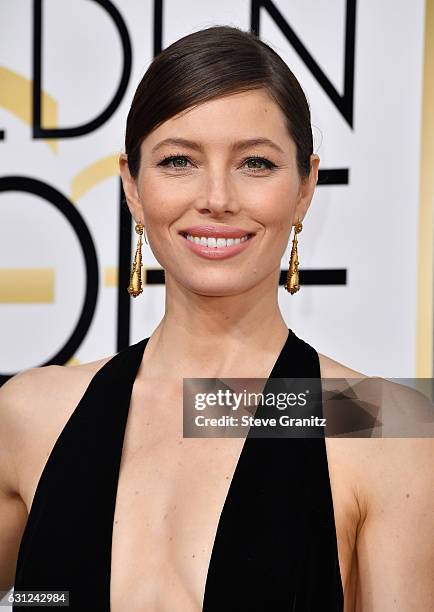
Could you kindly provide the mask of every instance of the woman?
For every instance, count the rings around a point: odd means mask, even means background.
[[[335,439],[184,438],[182,427],[183,378],[364,377],[316,351],[285,325],[277,300],[280,265],[293,226],[300,231],[317,183],[319,157],[313,154],[309,107],[300,85],[283,60],[256,36],[233,27],[215,26],[179,39],[155,58],[138,87],[128,116],[125,145],[119,164],[127,202],[139,236],[129,291],[135,297],[141,293],[140,265],[141,233],[145,227],[151,250],[166,272],[165,315],[151,336],[110,357],[71,368],[54,366],[32,369],[15,376],[1,390],[0,564],[3,588],[9,588],[15,578],[15,590],[68,590],[72,610],[209,612],[213,610],[372,611],[432,609],[432,519],[426,511],[431,479],[426,468],[433,456],[432,446],[418,441]],[[297,252],[293,250],[287,289],[297,291]]]

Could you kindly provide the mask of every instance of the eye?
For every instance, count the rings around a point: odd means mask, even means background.
[[[174,168],[184,168],[188,167],[184,164],[180,165],[169,166],[172,161],[184,160],[182,161],[189,161],[187,157],[183,155],[172,155],[162,159],[158,164],[160,166],[168,166]]]
[[[156,165],[169,167],[173,169],[183,169],[188,168],[187,163],[191,163],[187,156],[180,154],[174,154],[164,158]],[[252,162],[256,165],[247,169],[257,173],[268,170],[272,170],[278,166],[266,158],[255,155],[245,159],[242,165]],[[266,167],[257,167],[261,165]]]
[[[253,161],[256,164],[260,163],[265,164],[265,168],[256,167],[250,168],[251,170],[256,171],[270,170],[277,167],[274,163],[267,159],[259,156],[252,156],[245,160],[244,164],[245,163]]]

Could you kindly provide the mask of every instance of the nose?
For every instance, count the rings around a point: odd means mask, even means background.
[[[203,196],[198,200],[198,211],[205,213],[211,213],[218,216],[227,213],[236,213],[240,210],[239,198],[237,194],[228,171],[220,169],[208,172],[206,176]]]

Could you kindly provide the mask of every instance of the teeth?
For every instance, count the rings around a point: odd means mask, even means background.
[[[186,234],[186,238],[194,243],[209,247],[210,248],[224,247],[245,242],[248,238],[247,234],[241,238],[227,238],[229,239],[210,237],[199,237]]]

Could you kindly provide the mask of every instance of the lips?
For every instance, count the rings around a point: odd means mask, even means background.
[[[237,227],[223,226],[198,225],[186,228],[180,231],[179,233],[185,236],[188,234],[193,236],[202,237],[229,238],[241,238],[246,235],[250,236],[254,235],[254,232],[250,232],[246,229]]]
[[[199,257],[210,260],[224,260],[239,255],[249,248],[254,239],[256,232],[250,232],[245,228],[231,226],[213,225],[208,224],[206,225],[197,225],[188,227],[178,232],[184,245],[192,252]],[[220,244],[218,239],[222,239],[232,242],[232,244]],[[212,238],[214,239],[209,246],[206,242]]]

